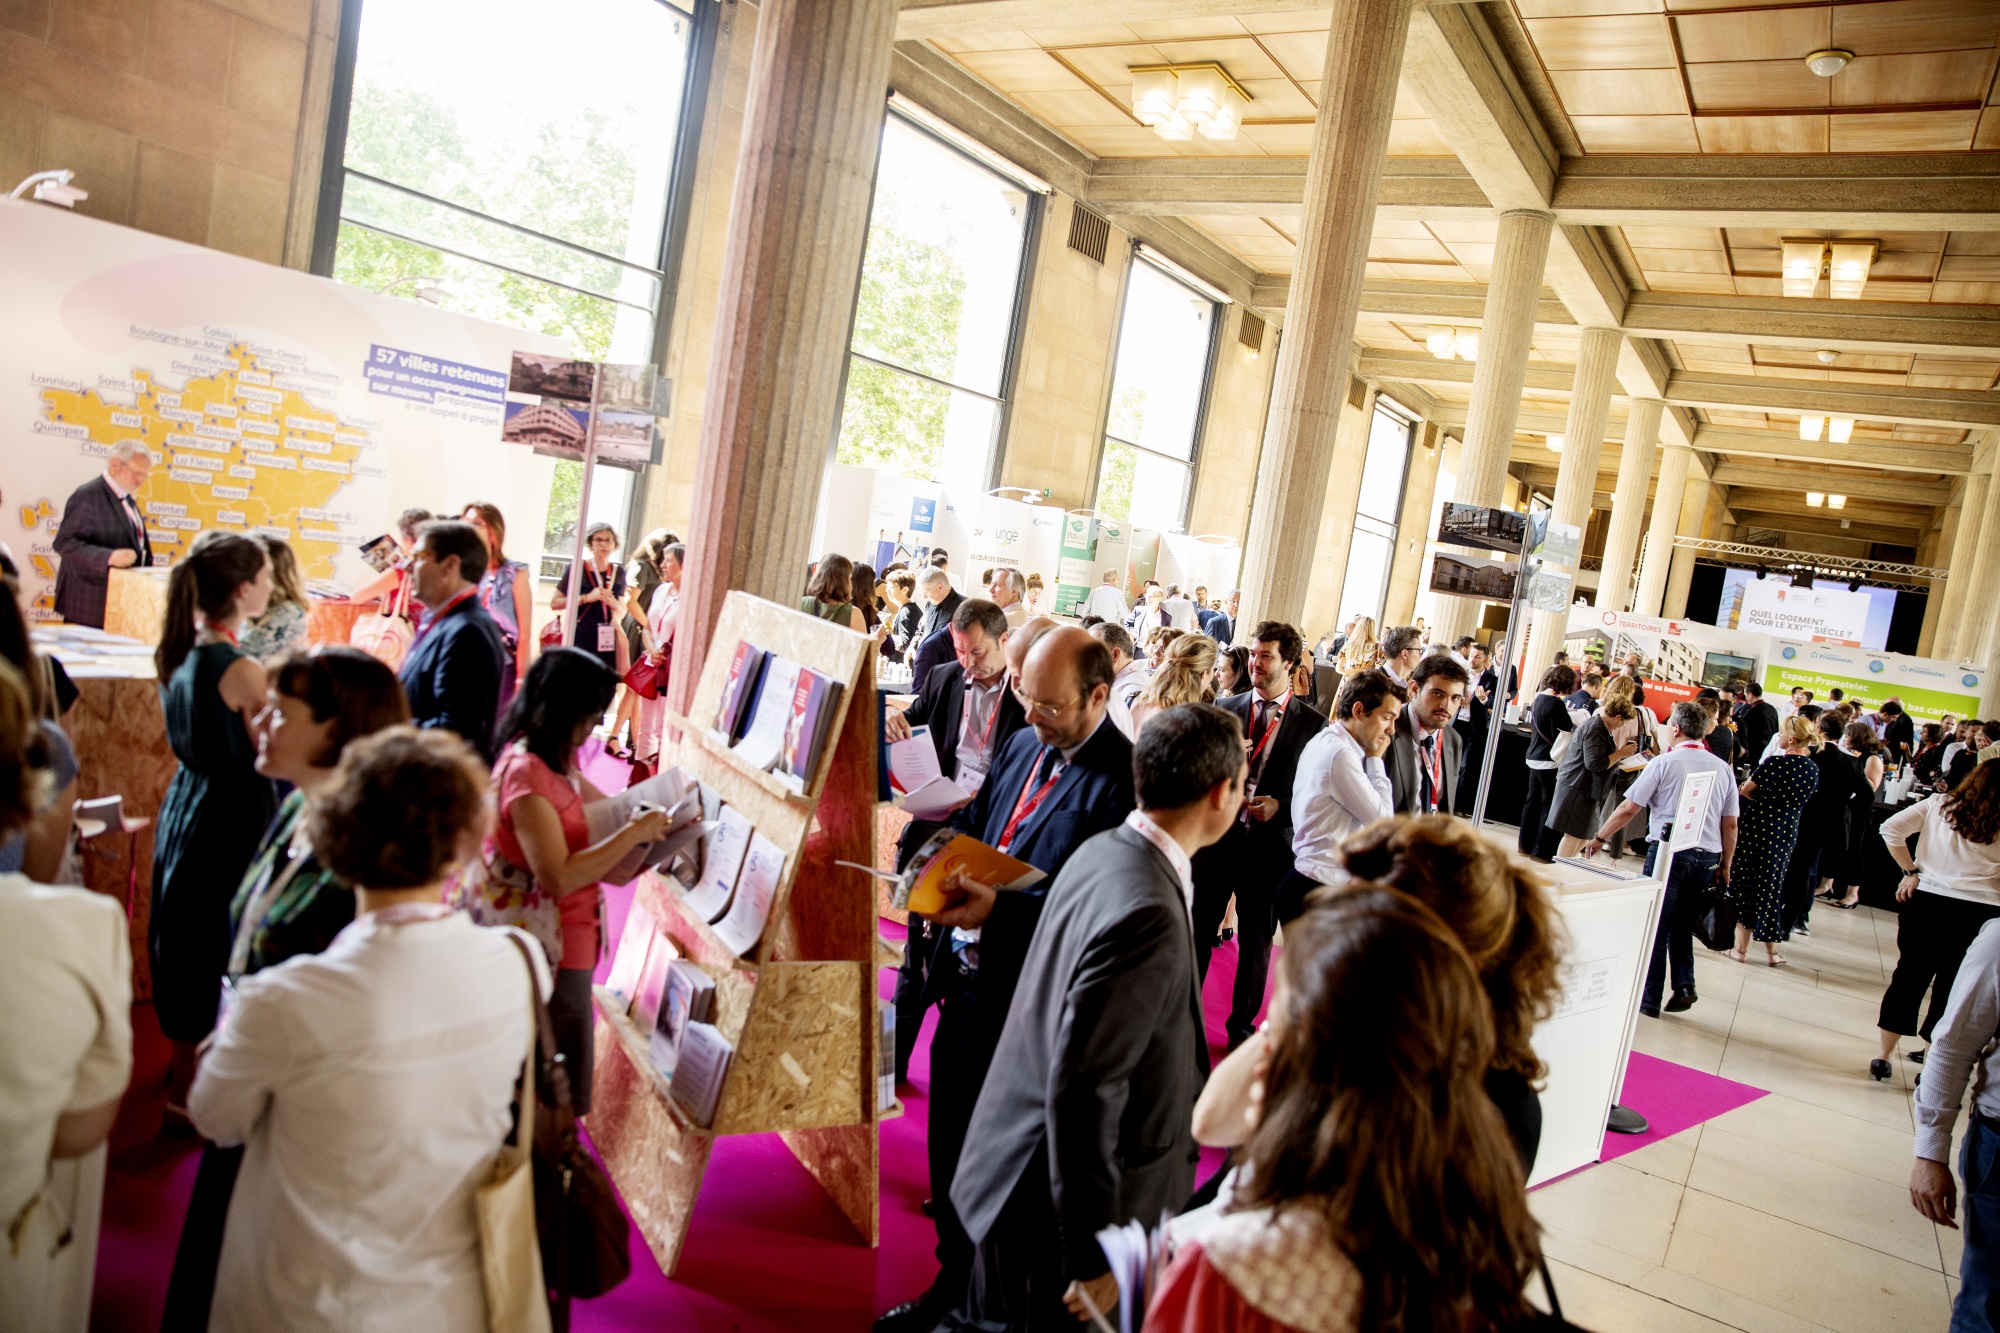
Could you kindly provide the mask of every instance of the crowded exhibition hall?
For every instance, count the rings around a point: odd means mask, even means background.
[[[2000,0],[3,0],[0,50],[0,1009],[0,1333],[2000,1333],[2000,225]]]

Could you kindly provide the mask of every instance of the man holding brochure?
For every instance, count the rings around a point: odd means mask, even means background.
[[[950,1204],[951,1184],[967,1129],[1051,882],[1076,848],[1100,832],[1118,827],[1134,806],[1132,745],[1108,719],[1107,707],[1113,673],[1109,651],[1081,628],[1051,628],[1035,641],[1022,663],[1018,695],[1028,723],[1005,743],[974,800],[952,817],[950,825],[1050,875],[1027,889],[1003,892],[963,876],[952,881],[954,904],[932,915],[937,937],[931,942],[923,1001],[941,1004],[933,1045],[928,1144],[940,1272],[930,1291],[876,1320],[877,1333],[929,1330],[964,1297],[970,1282],[973,1247]]]

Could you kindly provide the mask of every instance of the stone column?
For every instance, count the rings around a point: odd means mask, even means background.
[[[789,606],[803,591],[815,510],[837,414],[850,317],[867,230],[897,16],[896,0],[766,0],[760,11],[739,165],[734,187],[691,513],[689,549],[670,697],[674,709],[686,713],[725,593],[738,588]]]
[[[1687,548],[1674,548],[1671,553],[1666,586],[1660,614],[1669,619],[1684,619],[1696,554]],[[1700,537],[1704,534],[1712,496],[1712,485],[1706,476],[1697,473],[1690,476],[1685,490],[1675,531],[1678,536]]]
[[[1406,625],[1414,622],[1428,543],[1433,530],[1431,524],[1436,486],[1447,439],[1434,423],[1424,422],[1418,424],[1418,442],[1413,446],[1385,598],[1383,625]]]
[[[1954,503],[1945,510],[1938,528],[1926,534],[1917,551],[1917,563],[1937,568],[1954,543],[1962,519],[1962,506]],[[1918,656],[1933,656],[1947,579],[1934,577],[1930,582],[1917,649]]]
[[[1346,0],[1333,11],[1304,195],[1305,207],[1246,544],[1239,624],[1253,625],[1266,618],[1299,623],[1305,610],[1322,510],[1343,405],[1349,388],[1350,351],[1413,0]]]
[[[1964,601],[1958,609],[1953,654],[1956,659],[1984,663],[1991,652],[1993,616],[1990,607],[1995,597],[2000,595],[2000,483],[1989,478],[1974,554],[1970,563]]]
[[[1664,403],[1658,399],[1637,398],[1630,402],[1596,598],[1597,607],[1625,611],[1634,583],[1634,565],[1645,516],[1648,487],[1652,473]]]
[[[1966,596],[1985,528],[1986,502],[1991,481],[1991,474],[1976,472],[1968,476],[1961,495],[1958,522],[1949,548],[1948,573],[1940,598],[1934,594],[1933,600],[1939,602],[1939,614],[1929,655],[1946,660],[1957,660],[1962,637],[1960,633],[1968,603]]]
[[[1653,617],[1660,616],[1671,563],[1673,540],[1679,521],[1689,471],[1692,464],[1692,450],[1686,447],[1669,445],[1661,450],[1660,474],[1655,488],[1644,564],[1630,609],[1637,615]]]
[[[1550,521],[1582,529],[1587,525],[1597,482],[1604,433],[1623,336],[1616,329],[1586,328],[1581,334]],[[1532,611],[1523,680],[1538,680],[1552,663],[1566,631],[1568,610],[1556,611]]]
[[[1514,437],[1553,222],[1552,214],[1534,210],[1510,210],[1500,216],[1460,459],[1453,500],[1487,507],[1499,505]],[[1433,640],[1450,642],[1474,628],[1477,618],[1478,599],[1441,595]]]

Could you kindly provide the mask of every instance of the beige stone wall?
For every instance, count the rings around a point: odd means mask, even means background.
[[[1050,490],[1049,502],[1066,508],[1085,507],[1094,497],[1124,279],[1130,252],[1129,237],[1113,228],[1102,266],[1067,247],[1073,201],[1057,193],[1048,197],[1022,337],[1021,362],[1007,437],[1002,443],[1001,485]]]
[[[309,41],[319,85],[330,49],[335,0],[0,0],[0,192],[34,171],[67,166],[77,173],[76,184],[91,193],[77,212],[265,261],[305,263],[297,244],[287,247],[295,215],[303,210],[307,237],[324,125],[324,87],[317,116],[305,115]],[[310,157],[310,189],[299,188],[301,156]]]
[[[1334,623],[1344,579],[1375,397],[1372,387],[1359,408],[1343,404],[1335,453],[1322,512],[1318,538],[1310,554],[1312,569],[1301,630],[1311,642]]]
[[[698,183],[693,197],[663,371],[673,382],[673,418],[663,425],[666,435],[661,464],[646,472],[643,530],[664,526],[686,537],[692,505],[697,460],[708,393],[711,360],[735,175],[739,157],[758,11],[736,0],[724,3],[697,160]]]
[[[1261,351],[1254,355],[1238,340],[1244,308],[1233,304],[1226,307],[1209,396],[1187,524],[1189,534],[1220,534],[1241,543],[1246,535],[1276,356],[1277,327],[1266,327]]]
[[[1419,587],[1427,565],[1426,553],[1444,439],[1438,428],[1428,422],[1419,422],[1411,455],[1396,543],[1385,599],[1384,624],[1399,625],[1414,623]]]

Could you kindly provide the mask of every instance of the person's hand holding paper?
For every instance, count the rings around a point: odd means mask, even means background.
[[[953,868],[942,885],[947,905],[941,909],[925,913],[934,923],[951,928],[975,929],[983,925],[994,909],[998,891],[995,887],[972,877],[962,868]]]

